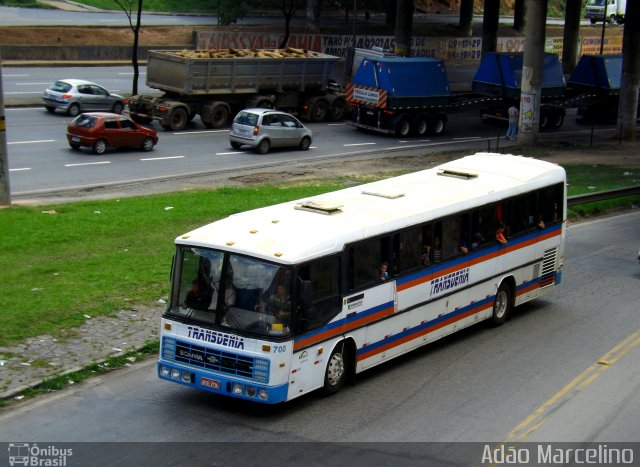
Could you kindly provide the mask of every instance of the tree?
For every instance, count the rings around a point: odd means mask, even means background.
[[[497,48],[497,37],[499,22],[499,14],[500,0],[484,0],[483,30],[481,54],[483,58],[487,52],[495,52]]]
[[[306,8],[307,0],[268,0],[260,2],[261,6],[268,8],[276,8],[283,12],[285,19],[285,34],[279,48],[286,48],[290,34],[290,24],[297,10]]]
[[[115,0],[117,4],[126,14],[129,22],[130,28],[132,29],[134,36],[132,51],[132,63],[134,71],[132,86],[132,94],[135,95],[138,93],[139,67],[138,62],[138,53],[139,33],[141,26],[141,15],[143,0]],[[133,22],[133,11],[134,3],[137,3],[136,20],[135,25]]]
[[[235,0],[217,0],[217,19],[218,25],[227,26],[231,24],[235,24],[238,20],[244,18],[247,12],[246,8],[243,8],[242,3]]]

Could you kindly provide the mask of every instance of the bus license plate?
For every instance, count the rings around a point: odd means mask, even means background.
[[[207,379],[209,378],[202,377],[201,379],[201,383],[203,386],[215,389],[220,389],[220,382],[215,380]]]

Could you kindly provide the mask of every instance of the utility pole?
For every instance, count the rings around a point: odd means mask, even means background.
[[[623,51],[621,85],[619,101],[617,127],[622,139],[626,141],[636,141],[636,123],[640,89],[640,29],[637,25],[640,20],[640,5],[638,1],[627,2],[623,40]]]
[[[0,56],[0,205],[10,205],[11,203],[10,195],[9,172],[7,149],[6,126],[2,80],[2,61]]]
[[[540,101],[543,76],[545,32],[546,24],[547,0],[528,0],[526,10],[525,49],[523,59],[518,140],[525,145],[532,145],[538,143],[539,129]]]

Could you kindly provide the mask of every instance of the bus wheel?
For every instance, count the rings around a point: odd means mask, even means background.
[[[325,374],[323,391],[325,395],[329,395],[337,393],[341,389],[344,384],[346,379],[347,367],[345,359],[345,347],[343,342],[334,349],[329,359]]]
[[[498,326],[504,323],[508,317],[511,310],[512,296],[511,298],[512,293],[511,289],[507,284],[503,282],[498,289],[495,299],[491,319],[491,321],[494,326]]]

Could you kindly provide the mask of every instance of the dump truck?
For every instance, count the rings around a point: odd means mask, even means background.
[[[480,107],[481,119],[486,122],[501,122],[505,124],[508,122],[508,108],[513,105],[520,106],[523,62],[523,53],[503,53],[487,52],[482,60],[475,74],[472,84],[473,93],[493,98],[485,101]],[[566,84],[561,64],[556,54],[545,53],[543,60],[543,75],[540,96],[540,106],[539,123],[540,129],[556,129],[562,126],[566,114],[565,107],[567,103],[565,94]]]
[[[178,131],[183,130],[191,120],[198,116],[207,128],[220,128],[228,126],[230,120],[239,110],[249,107],[274,108],[297,114],[301,119],[316,122],[328,119],[341,122],[348,107],[344,93],[340,86],[331,82],[330,76],[339,57],[292,48],[282,49],[226,49],[150,51],[147,64],[147,86],[162,91],[162,95],[136,95],[127,100],[128,113],[138,123],[148,123],[156,119],[166,130]]]
[[[348,103],[352,106],[351,117],[346,123],[357,128],[395,135],[403,137],[412,134],[419,136],[427,134],[441,135],[445,130],[447,122],[447,116],[444,109],[451,96],[446,69],[442,60],[429,58],[379,57],[364,57],[361,62],[350,83],[346,86]]]

